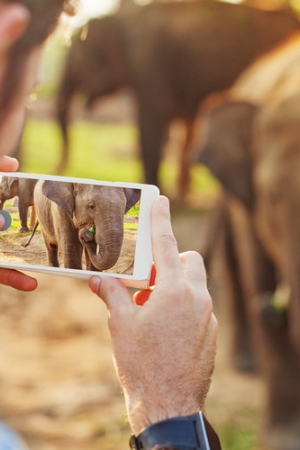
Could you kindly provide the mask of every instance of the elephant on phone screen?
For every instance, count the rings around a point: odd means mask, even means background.
[[[18,203],[19,213],[21,225],[20,232],[28,232],[29,230],[27,222],[28,222],[28,210],[30,206],[31,208],[30,227],[33,228],[35,221],[35,212],[33,198],[33,194],[34,188],[37,182],[36,179],[3,176],[0,183],[0,209],[3,209],[6,200],[16,197],[14,196],[18,196]]]
[[[269,50],[299,28],[299,21],[291,10],[268,11],[252,8],[242,4],[236,5],[224,2],[204,1],[154,2],[144,6],[138,6],[90,21],[84,39],[80,34],[75,38],[67,58],[57,95],[57,115],[64,139],[63,151],[58,170],[63,171],[67,165],[69,147],[68,130],[70,106],[75,95],[82,94],[87,108],[91,108],[96,100],[125,88],[131,89],[136,101],[141,154],[146,183],[159,185],[158,170],[169,125],[174,120],[183,120],[188,131],[181,163],[184,171],[188,170],[192,156],[194,121],[200,104],[209,94],[229,88],[241,73],[255,58]],[[185,190],[189,178],[183,172],[181,189]]]
[[[119,258],[123,242],[124,231],[123,227],[124,215],[140,198],[140,189],[133,189],[89,184],[62,182],[47,180],[39,180],[36,187],[34,196],[37,213],[48,255],[48,265],[59,268],[58,251],[61,252],[64,268],[81,269],[83,250],[85,251],[87,270],[107,270],[114,266]]]
[[[207,166],[221,183],[224,189],[222,207],[226,214],[226,219],[222,224],[228,229],[225,251],[226,271],[235,283],[234,311],[244,310],[243,320],[247,322],[252,333],[251,337],[265,383],[267,408],[265,434],[268,449],[288,450],[300,448],[300,239],[300,91],[276,105],[258,107],[247,102],[237,101],[228,102],[213,109],[209,117],[205,142],[199,154],[199,160]],[[242,340],[240,328],[237,339]],[[242,309],[238,302],[244,302]]]

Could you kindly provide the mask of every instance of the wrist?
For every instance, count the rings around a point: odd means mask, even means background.
[[[177,417],[188,416],[196,411],[203,410],[204,405],[200,405],[196,402],[192,402],[187,399],[186,403],[181,401],[177,403],[175,398],[170,402],[164,397],[159,399],[155,397],[153,401],[149,401],[149,396],[148,401],[144,400],[145,401],[126,401],[126,405],[128,420],[133,434],[138,435],[143,430],[153,424],[172,418]]]
[[[130,448],[134,450],[152,450],[155,448],[167,448],[179,450],[221,450],[220,442],[218,437],[201,412],[192,415],[176,417],[158,422],[144,429],[137,435],[132,435],[130,441]]]

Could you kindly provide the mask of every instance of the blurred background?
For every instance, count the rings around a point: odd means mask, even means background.
[[[130,431],[126,421],[122,395],[113,368],[106,322],[106,311],[100,300],[92,295],[84,281],[39,275],[39,287],[35,293],[25,294],[2,288],[0,296],[0,337],[1,341],[0,364],[0,418],[20,431],[31,450],[97,450],[115,450],[128,447]],[[56,174],[116,181],[145,182],[145,169],[141,154],[141,146],[147,147],[147,138],[141,143],[140,134],[146,114],[139,120],[139,115],[144,106],[143,100],[137,102],[137,92],[144,98],[143,88],[133,88],[133,74],[129,83],[119,83],[109,93],[93,97],[86,88],[74,88],[74,98],[68,107],[68,123],[69,155],[67,160],[62,157],[63,137],[57,118],[58,98],[65,72],[67,57],[77,36],[86,43],[93,32],[86,25],[90,19],[120,16],[129,23],[137,8],[145,8],[147,2],[135,4],[128,0],[82,0],[77,18],[64,19],[54,36],[47,43],[42,64],[40,86],[28,101],[26,121],[22,138],[16,152],[21,162],[21,171],[46,174]],[[231,96],[238,98],[238,87],[233,91],[238,79],[261,55],[272,51],[297,30],[296,22],[291,21],[284,31],[269,44],[257,49],[241,63],[235,74],[217,88],[213,87],[196,95],[197,113],[182,118],[179,113],[167,117],[167,125],[162,134],[158,177],[161,190],[171,198],[173,224],[180,251],[193,250],[209,252],[208,230],[218,231],[210,221],[218,203],[221,189],[220,183],[205,165],[195,161],[205,129],[206,115],[213,105]],[[215,300],[215,307],[220,323],[219,349],[212,386],[207,401],[207,415],[219,433],[223,450],[269,450],[260,440],[265,415],[266,387],[259,373],[254,370],[238,371],[232,363],[232,322],[238,318],[232,318],[226,298],[228,294],[219,282],[220,267],[218,257],[210,267],[209,286]],[[290,9],[297,21],[300,16],[300,2],[296,0],[250,0],[242,2],[263,11]],[[65,85],[71,91],[76,82],[76,72],[81,73],[85,63],[79,59]],[[146,111],[153,111],[154,124],[160,125],[152,103],[160,103],[162,96],[152,91]],[[193,26],[191,22],[184,44],[180,39],[180,29],[173,31],[182,47],[188,48]],[[170,27],[171,17],[167,15],[153,19],[162,29]],[[156,72],[156,65],[151,63],[145,71],[149,87]],[[167,56],[162,58],[174,74],[180,65],[188,72],[187,62],[172,65]],[[226,40],[226,32],[217,25],[215,29],[216,44]],[[138,55],[141,66],[148,58],[145,46]],[[253,43],[260,32],[252,32],[243,41]],[[180,97],[185,92],[178,80],[175,96]],[[195,0],[188,3],[220,3],[216,0]],[[256,83],[254,88],[248,88],[248,97],[260,90]],[[280,447],[292,450],[300,449],[300,437],[295,447]],[[67,94],[60,104],[62,111],[68,98]],[[158,38],[156,45],[163,47],[165,41]],[[264,28],[264,19],[261,23],[263,37],[268,33]],[[243,22],[240,33],[245,36],[247,32]],[[227,63],[224,59],[222,72],[227,73]],[[109,49],[110,42],[104,39],[104,48]],[[147,183],[151,181],[151,170],[146,177]],[[136,27],[138,37],[143,27]],[[264,93],[267,89],[272,89],[267,81]],[[157,1],[160,6],[168,3]],[[99,76],[95,67],[94,76]]]

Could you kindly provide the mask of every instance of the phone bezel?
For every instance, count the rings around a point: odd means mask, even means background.
[[[2,267],[25,271],[58,275],[83,279],[88,279],[94,275],[99,274],[120,279],[126,286],[145,288],[149,287],[149,281],[152,263],[151,227],[150,218],[153,201],[159,196],[159,190],[156,186],[138,183],[116,182],[84,178],[69,177],[40,174],[35,174],[20,172],[0,172],[0,178],[4,177],[15,177],[31,179],[40,179],[47,180],[108,186],[123,188],[133,188],[141,190],[140,207],[139,218],[136,241],[135,259],[134,261],[133,274],[118,274],[107,272],[101,272],[85,270],[72,269],[61,267],[44,266],[3,261],[0,260],[0,267]]]

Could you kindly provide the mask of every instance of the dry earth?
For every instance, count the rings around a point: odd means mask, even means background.
[[[103,303],[89,291],[86,282],[54,276],[38,275],[39,287],[34,293],[22,293],[1,286],[0,303],[0,339],[1,343],[0,360],[0,417],[21,432],[32,450],[95,450],[115,450],[128,448],[129,430],[126,423],[122,395],[113,368],[107,324],[107,314]],[[262,406],[262,387],[258,377],[239,375],[231,369],[228,354],[228,321],[225,308],[218,304],[216,310],[220,320],[219,349],[214,377],[207,403],[207,413],[216,427],[234,418],[243,417],[245,409],[260,411]],[[199,248],[199,241],[205,220],[200,213],[174,215],[173,224],[181,251]]]

